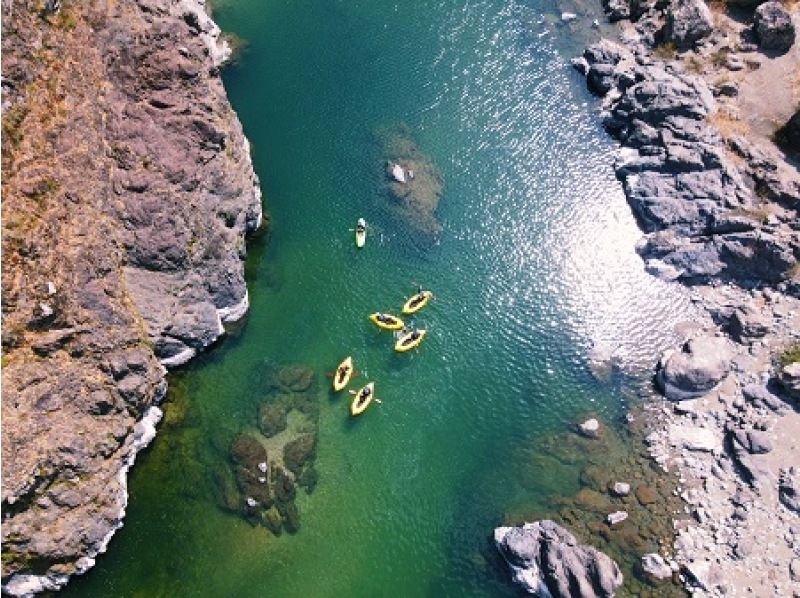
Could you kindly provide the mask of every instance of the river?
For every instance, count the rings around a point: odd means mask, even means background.
[[[172,376],[165,417],[153,446],[140,456],[130,478],[131,499],[125,524],[91,572],[70,583],[64,594],[80,596],[515,596],[505,571],[492,559],[489,538],[493,527],[514,513],[547,513],[554,496],[576,493],[580,463],[553,470],[531,457],[539,440],[567,432],[577,419],[593,414],[609,429],[619,428],[638,391],[645,386],[656,355],[673,341],[673,326],[690,312],[685,294],[646,275],[633,247],[639,233],[611,167],[614,147],[593,113],[598,106],[567,61],[583,44],[559,20],[555,5],[535,0],[433,0],[426,2],[315,0],[223,0],[214,3],[218,23],[245,42],[236,63],[223,73],[229,95],[249,137],[271,220],[269,234],[252,241],[247,266],[252,310],[223,343]],[[315,491],[299,494],[300,530],[278,537],[217,507],[212,471],[228,460],[227,448],[235,434],[256,425],[258,407],[267,399],[261,381],[269,367],[300,362],[316,371],[319,411]],[[440,171],[445,186],[437,214],[442,231],[435,243],[418,243],[413,231],[388,213],[384,181],[385,131],[404,131]],[[429,332],[418,351],[400,356],[391,350],[391,337],[370,324],[366,315],[378,309],[399,309],[415,282],[433,290],[437,298],[414,319]],[[374,379],[381,402],[355,421],[348,415],[346,397],[328,392],[324,374],[347,354],[354,356],[361,381]],[[593,347],[613,353],[614,369],[595,377],[589,358]],[[356,251],[350,230],[359,216],[370,224],[367,247]]]

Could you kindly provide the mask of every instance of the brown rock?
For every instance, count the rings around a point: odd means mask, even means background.
[[[659,496],[656,491],[652,488],[646,485],[638,485],[635,490],[635,494],[638,501],[644,506],[645,506],[658,502]]]

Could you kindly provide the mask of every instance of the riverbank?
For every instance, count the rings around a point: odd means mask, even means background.
[[[3,414],[3,590],[14,596],[61,588],[72,575],[87,571],[121,525],[127,504],[127,473],[139,451],[153,438],[161,413],[157,405],[166,392],[166,368],[184,363],[224,334],[223,323],[242,318],[249,304],[243,269],[244,237],[262,226],[261,193],[241,126],[227,99],[218,71],[231,52],[201,1],[185,0],[166,6],[156,2],[121,2],[100,6],[53,2],[37,8],[23,2],[3,3]]]
[[[800,574],[796,462],[800,462],[797,362],[800,331],[799,225],[800,181],[791,142],[779,149],[772,139],[786,141],[784,126],[797,110],[797,80],[787,74],[797,72],[800,56],[793,30],[788,47],[786,19],[775,19],[781,32],[766,32],[763,15],[754,18],[762,23],[751,28],[753,9],[713,6],[713,12],[700,0],[662,5],[616,2],[605,4],[611,20],[620,21],[620,42],[605,40],[590,46],[574,66],[587,75],[588,88],[603,97],[602,118],[606,130],[623,144],[615,169],[645,236],[637,248],[650,274],[691,286],[693,301],[710,315],[709,321],[684,327],[687,343],[663,355],[656,378],[666,401],[655,401],[649,406],[652,431],[646,439],[654,460],[678,479],[687,519],[675,521],[677,535],[674,550],[662,550],[662,557],[675,563],[688,590],[695,595],[795,595]],[[758,10],[763,14],[783,10],[771,3]],[[797,5],[787,12],[797,28]]]

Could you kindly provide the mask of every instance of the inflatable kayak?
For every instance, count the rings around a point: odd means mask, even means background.
[[[382,329],[389,330],[401,330],[404,326],[403,320],[388,313],[376,312],[369,316],[369,319],[377,326]]]
[[[364,218],[358,218],[357,225],[355,231],[355,241],[356,247],[360,248],[364,247],[366,239],[366,224]]]
[[[422,329],[418,329],[409,332],[401,336],[400,337],[395,344],[394,349],[398,352],[405,352],[418,346],[426,335],[426,330]]]
[[[351,415],[355,416],[359,415],[365,411],[371,403],[374,397],[374,381],[361,388],[355,395],[351,403],[350,410]]]
[[[403,314],[411,314],[415,313],[424,307],[434,295],[431,291],[421,291],[414,295],[407,300],[403,306],[402,311]]]
[[[352,358],[349,356],[340,363],[335,372],[333,378],[333,388],[337,393],[346,387],[353,373],[353,365]]]

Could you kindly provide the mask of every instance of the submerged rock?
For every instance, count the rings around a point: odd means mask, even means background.
[[[259,411],[259,428],[264,435],[269,438],[281,432],[287,428],[287,406],[281,401],[274,401],[262,405]]]
[[[549,520],[542,520],[516,527],[499,527],[494,530],[495,545],[512,570],[514,580],[528,593],[557,598],[572,598],[576,596],[587,598],[612,596],[623,581],[623,577],[616,563],[606,555],[592,547],[579,544],[573,535],[564,528]]]
[[[443,180],[438,168],[429,157],[422,153],[412,138],[411,131],[406,125],[399,125],[378,132],[383,154],[387,161],[383,185],[391,201],[387,206],[390,213],[411,230],[414,239],[425,244],[435,241],[441,231],[441,226],[436,217],[436,213],[443,191]]]
[[[316,443],[316,436],[313,434],[305,434],[285,445],[284,450],[284,465],[297,476],[303,467],[314,455]]]

